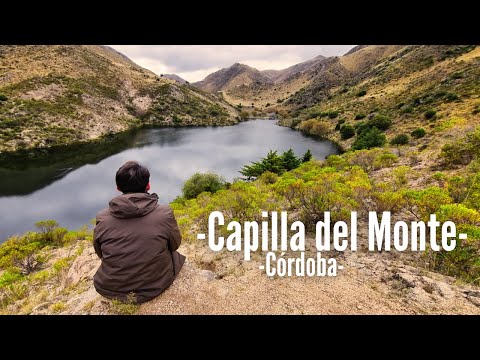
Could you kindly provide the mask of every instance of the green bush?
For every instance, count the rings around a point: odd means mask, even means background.
[[[352,146],[352,149],[356,150],[367,149],[375,147],[382,147],[386,143],[386,139],[385,135],[382,131],[375,127],[370,129],[363,132],[359,134]]]
[[[404,114],[411,113],[414,111],[414,107],[410,105],[405,105],[407,106],[402,106],[400,112]]]
[[[328,117],[332,119],[336,118],[337,116],[338,118],[339,112],[335,111],[332,111],[328,113]]]
[[[356,96],[358,97],[362,97],[366,95],[367,93],[367,91],[365,90],[359,90],[361,91],[357,92]]]
[[[203,192],[207,192],[214,193],[219,190],[223,189],[225,186],[225,180],[217,174],[212,173],[196,173],[189,178],[184,184],[182,190],[183,196],[187,199],[192,199],[196,197]]]
[[[390,144],[395,145],[405,145],[409,143],[409,136],[406,134],[400,134],[396,136],[390,141]]]
[[[375,127],[381,130],[385,130],[389,129],[392,123],[391,119],[389,117],[382,115],[377,115],[370,119],[367,123],[369,127]]]
[[[480,154],[480,127],[477,127],[474,131],[469,133],[463,138],[461,138],[451,143],[443,145],[440,155],[443,159],[444,164],[448,167],[454,165],[466,165],[470,163],[473,159],[477,158]]]
[[[245,120],[250,116],[249,112],[245,111],[241,111],[239,115],[239,116],[241,120]]]
[[[355,120],[360,120],[365,118],[367,116],[363,113],[359,113],[355,115]]]
[[[22,275],[18,272],[6,270],[0,277],[0,289],[4,287],[13,283],[22,278]]]
[[[344,140],[351,138],[354,136],[355,136],[355,130],[353,126],[348,124],[347,125],[343,125],[340,129],[341,138]]]
[[[344,119],[339,119],[335,127],[335,131],[339,131],[342,125],[343,124],[344,124],[346,120]]]
[[[426,135],[426,131],[422,128],[417,128],[411,132],[411,136],[415,138],[421,138],[425,136]]]
[[[436,111],[432,109],[429,110],[428,110],[424,113],[424,117],[427,119],[433,119],[435,117],[436,113]]]
[[[456,101],[460,98],[459,97],[457,94],[453,93],[446,93],[445,95],[445,99],[447,102],[451,102]]]
[[[274,184],[278,179],[280,177],[276,174],[269,171],[265,171],[258,179],[259,181],[265,184]]]
[[[0,95],[0,101],[7,101],[8,99],[5,95],[1,94]]]

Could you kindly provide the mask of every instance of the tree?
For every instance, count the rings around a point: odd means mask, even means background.
[[[304,154],[302,157],[302,163],[304,163],[310,161],[312,158],[312,154],[310,149],[308,149]]]
[[[400,134],[396,136],[389,142],[393,145],[405,145],[409,143],[409,136],[406,134]]]
[[[184,184],[182,191],[184,198],[189,199],[196,198],[200,193],[205,192],[209,192],[214,193],[224,188],[225,186],[225,181],[223,178],[216,174],[210,172],[208,173],[196,173],[189,178]]]
[[[386,130],[391,127],[392,122],[390,118],[386,116],[382,115],[377,115],[372,118],[372,119],[368,121],[368,126],[372,128],[373,127],[375,127],[381,130]]]
[[[261,163],[262,169],[263,169],[262,173],[266,171],[269,171],[273,173],[280,174],[284,172],[285,170],[282,158],[277,154],[277,151],[274,151],[270,150],[265,158],[262,158]]]
[[[283,162],[283,166],[285,170],[289,171],[294,169],[298,167],[299,166],[301,162],[299,158],[295,155],[292,149],[289,149],[289,150],[283,153],[281,157]]]
[[[347,125],[343,125],[340,129],[341,138],[344,140],[351,138],[354,136],[355,136],[355,130],[353,126],[348,124]]]
[[[352,149],[356,150],[373,148],[374,147],[379,147],[383,146],[386,142],[386,138],[382,131],[375,127],[360,133],[355,141],[352,146]]]
[[[258,162],[252,162],[251,165],[246,165],[239,171],[242,175],[246,176],[248,180],[252,180],[258,178],[262,174],[267,171],[277,174],[282,174],[285,170],[285,169],[282,157],[277,154],[277,151],[270,150],[265,158],[263,158]]]

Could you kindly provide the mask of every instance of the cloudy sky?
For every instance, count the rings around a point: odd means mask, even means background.
[[[149,45],[111,45],[112,47],[126,55],[136,63],[158,74],[169,73],[177,74],[186,80],[192,82],[201,80],[214,71],[227,67],[237,62],[243,63],[261,70],[272,69],[282,69],[303,61],[313,58],[318,55],[331,56],[342,55],[355,45]]]

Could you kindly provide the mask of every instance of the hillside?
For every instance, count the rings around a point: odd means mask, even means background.
[[[310,133],[331,138],[339,143],[346,149],[352,147],[361,148],[362,132],[375,125],[386,137],[382,144],[396,143],[395,137],[402,134],[405,151],[417,151],[419,157],[433,159],[439,155],[443,145],[473,130],[480,122],[479,108],[480,86],[480,48],[472,46],[416,46],[373,48],[367,46],[340,58],[329,67],[337,70],[338,77],[324,75],[293,95],[284,105],[290,114],[290,119],[285,119],[283,123],[303,130]]]
[[[161,77],[137,65],[125,56],[113,49],[105,46],[0,46],[0,153],[25,149],[42,148],[90,140],[143,125],[174,126],[215,124],[223,125],[237,122],[235,109],[215,96]]]
[[[283,82],[287,79],[297,74],[303,73],[320,62],[326,58],[322,55],[318,55],[318,56],[310,60],[300,63],[296,64],[285,69],[279,70],[267,70],[261,71],[264,75],[268,76],[275,84]]]
[[[162,74],[161,77],[168,79],[173,80],[181,84],[186,84],[187,82],[186,80],[175,74]]]
[[[209,75],[204,80],[191,84],[194,86],[206,91],[213,93],[220,91],[228,92],[230,90],[235,88],[248,86],[255,87],[266,84],[271,84],[272,80],[258,70],[243,64],[236,63],[231,66],[220,70]]]

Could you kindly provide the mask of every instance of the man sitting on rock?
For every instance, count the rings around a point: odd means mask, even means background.
[[[116,172],[116,181],[117,189],[123,193],[110,201],[109,207],[99,212],[96,217],[96,226],[94,230],[94,249],[102,261],[94,277],[94,285],[98,293],[108,298],[141,303],[151,300],[160,294],[171,285],[185,261],[185,257],[176,251],[181,244],[181,236],[172,209],[167,205],[159,205],[157,193],[149,194],[150,186],[149,182],[150,174],[147,168],[134,161],[128,161]]]

